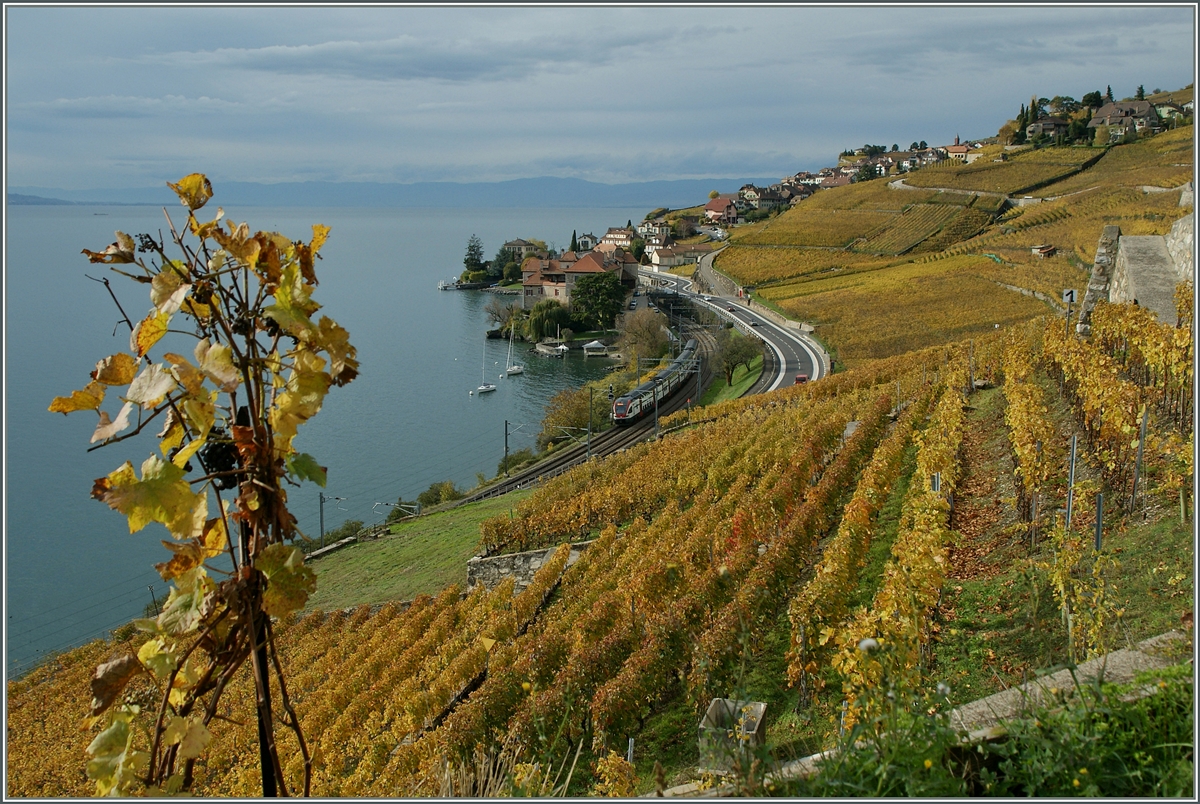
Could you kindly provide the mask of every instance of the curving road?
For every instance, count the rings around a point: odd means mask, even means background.
[[[764,341],[774,355],[773,365],[748,393],[764,393],[794,383],[797,374],[806,374],[811,381],[829,375],[829,357],[819,345],[797,328],[778,324],[776,315],[737,297],[737,288],[723,276],[717,275],[711,269],[712,254],[702,258],[700,270],[716,280],[708,283],[720,293],[704,294],[696,292],[692,280],[667,273],[641,272],[642,277],[689,298],[699,307],[706,307],[726,319],[733,321],[739,329]]]

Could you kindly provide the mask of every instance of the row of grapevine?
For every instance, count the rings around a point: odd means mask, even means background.
[[[1032,514],[1030,503],[1033,497],[1049,478],[1052,469],[1043,448],[1049,446],[1054,433],[1047,415],[1044,394],[1040,386],[1031,381],[1034,363],[1034,353],[1018,329],[1014,331],[1003,357],[1004,383],[1003,389],[1006,402],[1005,419],[1015,460],[1015,471],[1019,481],[1017,485],[1017,509],[1026,519]]]
[[[750,442],[733,465],[736,478],[724,488],[707,482],[684,507],[672,499],[651,522],[639,517],[620,534],[610,525],[563,579],[564,595],[522,640],[492,656],[487,681],[447,720],[436,741],[448,752],[466,755],[498,729],[521,739],[524,744],[562,750],[564,740],[578,741],[590,732],[598,744],[619,737],[665,693],[689,658],[689,648],[699,626],[726,605],[762,559],[759,546],[779,539],[791,517],[816,490],[811,481],[836,468],[837,458],[827,467],[826,455],[837,443],[845,423],[863,407],[851,396],[814,405],[809,415],[791,406],[780,406],[743,437]],[[759,435],[789,442],[776,467],[758,469]],[[422,773],[397,767],[374,792],[394,791]],[[771,419],[794,423],[792,427],[777,429]]]
[[[821,210],[802,205],[773,221],[760,231],[739,238],[737,242],[746,245],[759,244],[772,245],[829,247],[840,248],[880,227],[896,220],[900,217],[896,212],[858,209],[848,210]]]
[[[1138,432],[1142,402],[1139,386],[1121,377],[1120,367],[1116,360],[1091,343],[1066,332],[1060,323],[1050,320],[1043,333],[1043,355],[1061,373],[1068,398],[1073,401],[1089,443],[1089,448],[1096,458],[1109,485],[1115,489],[1128,490],[1132,477],[1133,464],[1138,444]]]
[[[606,524],[627,522],[638,516],[651,517],[670,499],[688,499],[707,483],[725,486],[737,477],[737,472],[748,468],[754,475],[782,460],[790,442],[787,434],[811,414],[805,409],[795,408],[783,415],[774,415],[772,407],[746,406],[735,415],[725,415],[705,429],[685,432],[656,444],[642,444],[611,460],[591,462],[544,485],[518,506],[515,516],[499,515],[482,523],[482,548],[489,552],[533,549],[557,542],[585,539]],[[678,419],[664,419],[665,425]]]
[[[1185,434],[1191,431],[1194,371],[1191,317],[1194,298],[1192,282],[1187,281],[1179,285],[1175,295],[1178,326],[1159,323],[1154,313],[1146,308],[1130,304],[1111,304],[1101,300],[1092,313],[1092,336],[1096,345],[1119,363],[1126,375],[1143,387],[1158,392],[1147,396],[1152,399],[1160,416]]]
[[[845,506],[837,533],[825,547],[813,577],[793,599],[789,608],[791,631],[788,672],[789,680],[793,685],[807,682],[819,668],[830,641],[846,616],[849,597],[857,585],[873,535],[873,520],[886,501],[900,473],[905,452],[916,426],[928,412],[931,396],[927,391],[906,408],[893,430],[876,450],[869,465],[862,474],[850,502]]]
[[[772,623],[779,608],[790,598],[801,571],[807,567],[820,539],[836,520],[838,504],[843,500],[844,492],[878,445],[887,424],[893,400],[885,390],[823,476],[816,489],[783,528],[779,537],[774,540],[731,602],[716,616],[697,642],[689,683],[693,699],[701,703],[733,687],[742,645],[748,642],[751,648]]]
[[[830,663],[843,677],[843,686],[851,706],[858,709],[863,690],[882,684],[885,667],[872,654],[864,640],[872,638],[891,655],[890,672],[902,674],[918,672],[929,635],[929,616],[939,599],[947,571],[947,552],[951,538],[949,523],[950,500],[960,473],[958,450],[963,434],[965,401],[962,390],[968,370],[964,361],[956,361],[925,431],[915,437],[918,444],[917,466],[903,505],[900,528],[871,606],[857,610],[836,636],[837,651]],[[935,475],[939,482],[938,490],[934,490]]]
[[[899,254],[904,252],[935,234],[963,208],[947,204],[932,203],[914,205],[905,211],[897,221],[890,222],[880,229],[867,235],[864,241],[855,245],[855,250],[879,253]]]

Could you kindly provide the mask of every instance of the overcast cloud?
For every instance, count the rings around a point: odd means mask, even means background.
[[[489,181],[548,175],[612,182],[723,176],[782,175],[827,164],[846,146],[989,137],[1031,96],[1081,95],[1111,85],[1117,97],[1132,95],[1137,87],[1175,89],[1192,82],[1195,68],[1193,7],[977,7],[357,8],[6,7],[7,184],[72,189],[151,186],[197,169],[217,180]]]

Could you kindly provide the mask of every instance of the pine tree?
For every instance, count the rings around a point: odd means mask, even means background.
[[[1141,101],[1145,100],[1145,94],[1144,85],[1139,85],[1136,92],[1135,97],[1136,100]]]
[[[1107,85],[1105,96],[1105,100],[1110,103],[1114,102],[1114,96],[1111,87],[1111,85]]]
[[[576,230],[573,230],[572,236],[569,249],[571,252],[575,252],[578,250],[578,246],[577,235]]]

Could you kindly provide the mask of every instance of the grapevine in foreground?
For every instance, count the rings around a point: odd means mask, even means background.
[[[90,441],[101,446],[130,438],[151,426],[158,428],[159,452],[145,459],[139,476],[130,462],[94,482],[92,496],[127,516],[131,534],[153,521],[165,525],[173,540],[163,542],[173,556],[155,567],[174,586],[159,617],[137,623],[150,636],[137,653],[120,655],[98,666],[92,681],[93,701],[89,729],[108,711],[106,726],[88,748],[87,776],[95,781],[97,794],[171,793],[191,787],[194,765],[213,737],[209,729],[222,694],[248,659],[253,663],[264,795],[289,793],[273,735],[276,721],[293,731],[304,764],[302,792],[310,792],[311,759],[285,684],[269,619],[302,609],[316,582],[298,547],[287,543],[297,533],[284,486],[308,479],[324,485],[325,469],[292,447],[298,426],[317,413],[329,388],[355,379],[358,363],[346,331],[328,317],[310,318],[320,307],[311,297],[317,282],[313,263],[330,230],[315,224],[311,242],[291,241],[277,233],[251,233],[247,224],[221,226],[222,211],[210,222],[200,223],[193,214],[212,197],[211,185],[203,174],[192,174],[170,186],[189,210],[185,230],[180,234],[167,215],[171,241],[117,231],[115,242],[100,253],[83,249],[89,260],[148,287],[152,309],[137,323],[129,318],[107,278],[102,280],[130,330],[129,350],[101,359],[84,389],[52,400],[51,412],[97,411],[99,422]],[[148,731],[138,705],[119,701],[128,682],[146,672],[159,690]],[[115,417],[101,409],[108,388],[120,388],[121,407]],[[151,359],[169,333],[189,346]],[[274,670],[279,707],[273,711],[269,675]],[[225,553],[231,570],[215,565]]]

